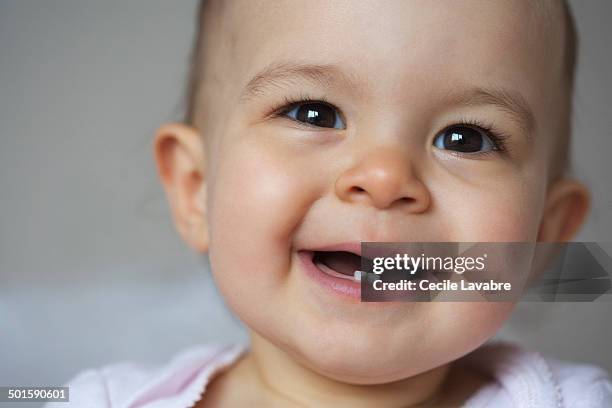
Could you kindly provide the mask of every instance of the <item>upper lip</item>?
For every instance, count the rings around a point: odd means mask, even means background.
[[[303,248],[304,250],[316,252],[323,252],[342,251],[352,253],[358,256],[361,256],[361,242],[357,241],[353,241],[349,242],[343,242],[334,244],[326,245],[319,246],[310,248]]]

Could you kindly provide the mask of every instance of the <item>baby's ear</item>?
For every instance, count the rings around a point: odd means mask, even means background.
[[[204,172],[205,166],[205,147],[202,137],[195,128],[181,124],[166,124],[159,128],[155,136],[153,148],[159,176],[167,196],[177,230],[188,244],[199,252],[207,251],[209,243],[208,227],[206,219],[206,181]]]
[[[589,211],[590,205],[590,195],[588,189],[581,183],[571,179],[563,178],[553,183],[548,190],[544,210],[543,216],[538,236],[538,241],[549,242],[565,242],[571,240],[575,235],[583,224]]]

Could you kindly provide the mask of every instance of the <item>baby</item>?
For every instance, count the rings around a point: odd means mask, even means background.
[[[316,266],[314,254],[334,251],[360,254],[360,242],[554,242],[571,240],[581,225],[589,209],[589,194],[583,185],[566,177],[577,35],[569,11],[564,1],[497,0],[219,0],[202,2],[193,57],[186,123],[162,125],[155,138],[155,156],[177,228],[185,241],[197,251],[209,254],[214,280],[230,308],[250,330],[250,346],[202,346],[179,353],[170,363],[153,371],[131,364],[116,364],[82,373],[69,383],[72,407],[411,407],[415,406],[522,407],[612,407],[612,386],[605,372],[597,367],[564,363],[506,344],[485,344],[505,322],[515,305],[508,302],[361,302],[353,282]]]

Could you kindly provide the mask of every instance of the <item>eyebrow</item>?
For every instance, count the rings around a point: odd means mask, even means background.
[[[302,81],[309,82],[324,87],[328,87],[335,83],[341,82],[344,86],[352,88],[359,88],[358,83],[353,76],[342,70],[338,65],[330,64],[314,64],[283,62],[276,62],[267,66],[253,77],[246,85],[241,95],[241,100],[245,100],[265,93],[264,90],[271,86],[281,88],[287,86],[294,85]]]
[[[483,87],[474,87],[464,91],[451,91],[445,99],[445,103],[453,105],[465,106],[469,107],[474,106],[484,106],[491,105],[496,107],[507,113],[512,120],[523,130],[529,139],[531,138],[536,126],[535,116],[525,98],[517,91],[496,87],[485,88]]]
[[[266,89],[270,87],[284,88],[293,86],[303,81],[326,88],[338,83],[353,89],[363,90],[369,84],[359,80],[354,74],[345,72],[340,66],[333,64],[318,64],[287,62],[273,62],[257,73],[246,85],[240,97],[241,101],[265,94]],[[527,101],[519,92],[499,87],[475,87],[451,91],[438,102],[448,105],[473,107],[492,105],[503,111],[531,138],[536,125],[535,117]]]

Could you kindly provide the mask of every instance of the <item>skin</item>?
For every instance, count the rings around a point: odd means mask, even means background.
[[[487,380],[450,364],[489,339],[510,315],[512,303],[361,303],[340,297],[320,287],[305,274],[296,257],[296,250],[349,241],[569,241],[581,225],[589,207],[588,191],[577,181],[550,177],[551,153],[558,137],[563,89],[561,24],[544,31],[528,1],[307,1],[259,1],[227,2],[218,15],[210,19],[204,43],[206,68],[202,75],[195,126],[168,124],[160,127],[154,143],[157,165],[179,233],[196,251],[209,253],[214,278],[228,305],[251,330],[251,352],[215,378],[199,406],[376,406],[457,405]],[[465,156],[434,147],[433,141],[440,131],[464,118],[476,119],[505,133],[508,150]],[[338,108],[346,129],[312,127],[283,116],[270,115],[284,100],[305,94],[313,99],[323,98]],[[532,114],[531,122],[491,103],[459,104],[449,96],[464,96],[473,87],[503,89],[520,96]],[[325,65],[318,83],[287,72],[280,79],[249,82],[270,65]],[[552,21],[561,21],[559,7],[551,7]]]

